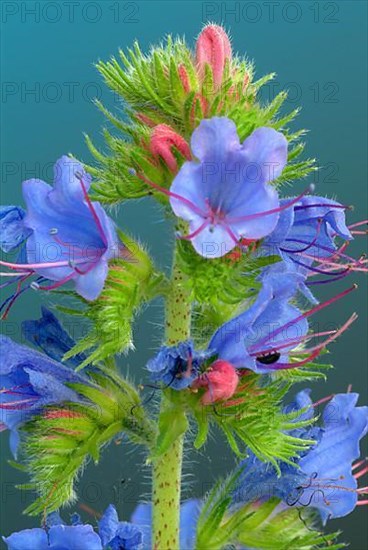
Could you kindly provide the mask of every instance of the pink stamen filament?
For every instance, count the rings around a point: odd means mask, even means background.
[[[306,253],[301,253],[300,255],[309,259],[313,259],[313,260],[318,262],[321,264],[325,264],[326,266],[330,266],[336,268],[341,268],[343,264],[342,265],[335,262],[328,258],[319,258],[317,259],[313,256]],[[352,262],[348,264],[348,267],[354,268],[354,270],[365,269],[363,265],[367,263],[367,259],[358,258],[360,259],[356,260],[353,258],[347,258]]]
[[[235,244],[238,244],[240,240],[233,232],[226,222],[222,221],[221,223],[220,221],[221,226],[223,227]]]
[[[322,336],[333,334],[337,331],[332,329],[331,331],[327,331],[306,335],[297,339],[293,339],[287,340],[284,344],[280,345],[275,344],[274,347],[259,351],[250,353],[251,356],[256,356],[266,355],[273,352],[278,351],[281,349],[296,345],[298,345],[304,341],[308,340]]]
[[[2,261],[0,259],[0,264],[11,269],[19,269],[23,270],[27,269],[27,274],[30,268],[35,269],[49,268],[60,267],[70,267],[70,261],[61,261],[41,263],[25,264],[19,264]],[[81,259],[75,261],[75,263],[82,264],[92,262],[88,259]]]
[[[210,222],[207,220],[205,220],[196,230],[191,233],[187,235],[181,236],[178,238],[185,240],[189,240],[195,237],[204,229],[208,226]]]
[[[56,282],[51,285],[47,286],[35,285],[33,288],[37,290],[41,290],[48,291],[58,288],[64,284],[69,281],[74,277],[75,273],[74,272],[59,281]]]
[[[295,352],[295,354],[302,354],[321,350],[337,338],[344,332],[348,329],[351,324],[358,318],[357,314],[354,313],[337,331],[322,343],[319,344],[313,347],[305,349],[298,351]]]
[[[21,277],[17,284],[16,290],[12,298],[9,302],[4,312],[1,317],[1,320],[6,320],[12,306],[22,292],[22,286],[23,282],[27,280],[32,274],[32,272],[28,272],[29,273]]]
[[[308,488],[309,490],[318,489],[335,489],[352,493],[359,493],[359,489],[355,489],[347,487],[341,485],[329,484],[319,484],[317,481],[317,484],[312,484],[308,487],[305,487],[306,491]]]
[[[336,267],[332,269],[332,268],[321,269],[319,265],[317,266],[310,265],[300,261],[292,257],[292,261],[297,264],[312,272],[312,273],[307,276],[312,277],[316,275],[316,274],[321,275],[326,275],[330,276],[337,275],[341,275],[345,273],[351,269],[350,265],[342,270],[341,269],[342,265],[335,263]],[[304,256],[304,254],[300,253],[299,256]],[[340,269],[340,271],[336,272],[335,269]]]
[[[257,218],[278,213],[291,207],[312,190],[312,186],[309,186],[307,190],[306,190],[297,197],[292,200],[286,204],[270,210],[249,215],[235,218],[229,218],[226,220],[230,223],[236,223],[240,221],[244,221],[248,220],[257,219]]]
[[[356,479],[360,479],[359,478],[364,476],[368,471],[368,465],[363,468],[363,469],[359,471],[355,474],[354,473],[354,478]]]
[[[0,409],[7,410],[16,410],[20,408],[26,408],[26,407],[29,403],[33,403],[38,399],[35,397],[33,398],[20,400],[7,403],[1,403],[0,405]]]
[[[312,404],[311,406],[314,408],[331,400],[335,395],[333,394],[330,395],[325,397]]]
[[[356,470],[356,469],[361,467],[362,465],[366,464],[367,460],[367,458],[362,459],[364,460],[359,461],[354,464],[353,463],[352,470],[352,471]]]
[[[0,276],[9,277],[18,277],[21,275],[18,273],[6,272],[2,272],[1,271]],[[22,275],[30,275],[34,272],[32,271],[28,271],[30,272],[23,272]]]
[[[351,229],[362,226],[362,225],[366,225],[368,224],[368,220],[362,220],[364,221],[357,222],[348,226],[348,229]]]
[[[108,242],[105,233],[99,218],[96,212],[93,204],[91,200],[88,195],[82,176],[79,174],[75,174],[77,178],[80,182],[85,200],[90,211],[94,219],[97,228],[100,234],[102,240],[105,246],[108,247]]]
[[[31,387],[31,384],[27,383],[25,384],[24,384],[12,387],[13,388],[7,389],[5,388],[0,390],[0,394],[16,394],[25,395],[24,392],[16,391],[19,389],[29,387],[27,388]]]
[[[339,252],[338,251],[320,244],[318,246],[320,249],[330,253],[332,255],[327,258],[324,259],[328,260],[326,259],[331,259],[335,256],[337,256],[345,259],[349,261],[349,262],[353,262],[357,261],[353,258],[349,256]],[[294,242],[297,242],[301,244],[310,244],[306,241],[302,239],[293,239]],[[319,258],[315,258],[313,255],[312,258],[316,261],[320,261],[323,259]]]
[[[309,317],[315,313],[325,308],[344,297],[357,288],[357,285],[354,284],[353,286],[338,294],[332,298],[315,306],[308,311],[298,316],[294,319],[286,323],[271,333],[272,334],[267,335],[256,344],[259,345],[265,344],[280,333],[301,320]],[[256,346],[251,346],[252,349]]]
[[[184,203],[196,213],[204,218],[206,217],[206,214],[191,201],[182,196],[172,192],[169,190],[153,182],[148,179],[142,174],[137,174],[137,176],[148,185],[158,191],[168,196],[178,200]]]
[[[356,504],[356,506],[359,506],[368,505],[368,500],[360,500],[362,501],[358,501]]]

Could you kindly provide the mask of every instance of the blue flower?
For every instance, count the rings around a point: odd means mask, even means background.
[[[295,270],[306,278],[317,274],[325,276],[323,280],[309,281],[300,289],[310,301],[316,301],[308,286],[337,280],[345,276],[355,267],[363,267],[360,261],[350,257],[337,249],[336,242],[336,236],[349,242],[353,237],[345,222],[345,211],[346,207],[333,200],[317,196],[304,196],[295,203],[295,198],[284,199],[280,201],[282,206],[294,202],[293,207],[282,210],[278,223],[273,231],[264,239],[258,253],[262,255],[280,255],[284,262],[287,270]]]
[[[4,217],[1,224],[2,234],[1,241],[6,243],[6,247],[10,250],[26,238],[26,251],[27,261],[21,264],[1,263],[24,276],[36,274],[45,279],[53,281],[52,285],[44,286],[34,283],[35,288],[51,290],[60,286],[69,281],[74,281],[76,292],[87,300],[95,300],[102,291],[108,272],[108,262],[121,253],[114,225],[99,203],[90,201],[87,193],[91,183],[91,178],[84,170],[82,165],[74,159],[64,156],[56,162],[54,169],[54,187],[36,178],[23,182],[23,194],[26,205],[26,216],[21,209],[12,208]]]
[[[22,322],[22,331],[26,339],[31,343],[42,350],[47,355],[56,361],[62,361],[64,355],[74,347],[75,342],[63,328],[55,316],[46,307],[42,306],[42,317],[38,320],[27,320]],[[77,354],[77,355],[63,362],[63,364],[75,368],[86,359],[86,354]]]
[[[181,504],[180,513],[180,542],[179,544],[180,550],[194,550],[195,539],[196,535],[197,522],[199,517],[201,506],[200,501],[195,499],[190,499]],[[151,550],[152,546],[152,505],[149,503],[141,503],[136,508],[132,516],[131,521],[140,528],[143,533],[143,550]]]
[[[285,506],[307,506],[318,509],[324,524],[328,519],[342,517],[350,513],[357,506],[359,492],[356,480],[361,476],[352,463],[360,457],[359,441],[368,431],[368,407],[356,407],[358,393],[337,394],[325,408],[322,417],[322,426],[296,430],[294,434],[305,439],[314,439],[316,443],[296,460],[294,465],[280,463],[281,477],[278,477],[276,471],[271,465],[263,463],[253,454],[241,465],[242,470],[238,482],[238,486],[234,494],[234,504],[239,504],[276,497],[281,499]],[[299,393],[289,411],[307,407],[299,419],[303,420],[313,416],[313,408],[308,389]]]
[[[99,530],[98,534],[90,524],[82,525],[78,517],[73,519],[71,526],[65,525],[58,514],[54,513],[48,516],[45,529],[40,528],[28,529],[15,533],[3,538],[9,550],[99,550],[107,549],[112,550],[140,550],[142,546],[142,533],[138,527],[130,523],[119,521],[115,507],[111,504],[107,509],[99,522]]]
[[[296,306],[289,303],[295,295],[298,285],[302,279],[298,274],[285,272],[281,278],[278,272],[269,271],[262,281],[262,287],[254,303],[244,312],[221,326],[215,333],[210,341],[208,348],[214,352],[219,358],[227,361],[237,368],[246,368],[258,373],[265,373],[289,366],[288,352],[296,347],[304,338],[308,332],[308,322],[301,312]]]
[[[184,341],[175,346],[162,346],[156,356],[149,361],[146,368],[151,372],[153,381],[162,383],[171,388],[178,390],[184,389],[190,386],[200,373],[202,365],[213,355],[211,352],[199,352],[195,350],[192,341]]]
[[[281,133],[266,127],[256,129],[244,142],[240,143],[235,124],[229,119],[222,116],[202,121],[193,133],[191,141],[192,154],[199,160],[185,162],[173,182],[170,191],[170,201],[174,214],[189,223],[189,234],[182,238],[190,239],[195,249],[201,256],[214,258],[223,256],[236,246],[242,238],[254,240],[262,238],[271,233],[277,225],[280,208],[277,191],[269,183],[280,175],[287,161],[287,140]]]
[[[23,221],[26,213],[22,208],[15,206],[0,206],[0,248],[7,253],[21,245],[32,232],[30,229],[26,228]]]
[[[109,505],[99,523],[99,534],[104,548],[107,547],[112,550],[137,550],[142,548],[143,532],[137,526],[127,522],[119,522],[117,511],[113,505]]]
[[[18,427],[28,420],[32,415],[36,414],[46,405],[56,403],[75,401],[80,400],[77,393],[65,384],[78,382],[85,384],[89,382],[85,377],[76,373],[72,369],[41,354],[31,349],[16,343],[8,337],[0,336],[0,354],[2,359],[0,369],[1,378],[0,407],[2,425],[10,430],[10,445],[12,453],[16,455],[19,440]]]

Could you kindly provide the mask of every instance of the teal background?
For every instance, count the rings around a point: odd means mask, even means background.
[[[22,204],[20,181],[33,177],[52,180],[52,164],[61,154],[70,152],[87,162],[91,160],[83,141],[83,132],[90,134],[98,145],[103,145],[100,130],[103,118],[90,101],[96,94],[111,108],[118,108],[117,99],[105,89],[93,65],[97,59],[106,59],[138,38],[144,51],[168,33],[184,35],[192,45],[203,24],[209,20],[224,24],[231,34],[234,50],[255,60],[258,76],[273,71],[277,71],[276,88],[266,90],[271,96],[285,86],[292,93],[287,107],[303,106],[297,126],[309,128],[307,154],[316,157],[321,168],[318,179],[317,193],[339,198],[341,202],[355,205],[355,211],[348,214],[351,222],[367,218],[366,108],[367,78],[366,74],[367,4],[362,1],[322,2],[181,2],[115,2],[107,0],[102,2],[1,2],[2,27],[1,168],[2,173],[1,202],[5,204]],[[99,467],[89,466],[78,487],[80,500],[100,512],[111,500],[117,504],[121,517],[128,518],[138,499],[149,496],[149,470],[143,466],[143,454],[133,450],[123,441],[118,447],[113,444],[104,453]],[[318,398],[333,392],[345,391],[349,383],[366,398],[367,376],[367,300],[366,283],[363,277],[354,276],[360,287],[352,296],[320,314],[318,321],[324,326],[329,323],[342,323],[353,310],[360,314],[359,320],[331,349],[335,370],[331,372],[327,383],[314,384],[314,395]],[[168,268],[171,254],[170,229],[156,206],[149,200],[123,205],[112,213],[119,224],[146,243],[159,264]],[[221,437],[217,434],[201,453],[188,452],[185,469],[184,497],[204,494],[216,476],[229,470],[232,464],[230,453]],[[24,477],[5,463],[9,457],[7,433],[1,435],[3,474],[1,488],[2,517],[1,534],[8,534],[14,530],[37,525],[37,520],[20,516],[28,497],[12,487]],[[162,307],[159,301],[144,311],[136,327],[136,351],[120,361],[137,382],[143,379],[143,365],[161,340]],[[343,540],[350,541],[352,550],[366,549],[366,508],[360,507],[349,517],[329,523],[329,529],[344,529]],[[20,340],[19,324],[22,319],[38,317],[40,304],[54,300],[31,292],[17,303],[2,330]],[[321,297],[329,297],[353,281],[318,289]],[[358,256],[367,245],[363,236],[350,246],[352,255]]]

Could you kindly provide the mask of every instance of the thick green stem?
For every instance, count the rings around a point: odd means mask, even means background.
[[[182,461],[184,436],[180,436],[176,440],[165,454],[153,462],[153,488],[152,492],[153,512],[153,550],[179,550],[179,527]],[[176,262],[173,268],[172,289],[166,305],[166,345],[174,345],[181,341],[188,339],[190,335],[190,303],[188,293],[185,287],[185,276],[180,270]],[[161,414],[167,409],[167,400],[163,394],[161,405]]]

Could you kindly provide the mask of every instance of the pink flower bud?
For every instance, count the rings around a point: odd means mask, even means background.
[[[184,65],[182,64],[181,63],[178,67],[178,71],[179,77],[182,83],[184,91],[187,93],[190,91],[190,86],[189,77],[186,69]]]
[[[200,400],[203,405],[208,405],[220,401],[226,400],[233,396],[238,385],[239,379],[237,371],[233,365],[223,360],[217,360],[211,366],[208,371],[195,380],[191,387],[193,389],[208,388]]]
[[[232,51],[229,38],[223,28],[217,25],[207,25],[198,37],[196,48],[196,58],[200,79],[204,76],[205,65],[208,64],[212,67],[214,82],[216,87],[220,87],[222,82],[224,68],[226,61],[231,59],[232,55]]]
[[[160,124],[154,128],[151,138],[150,145],[149,145],[151,153],[156,156],[160,156],[164,161],[172,172],[177,171],[177,162],[175,157],[172,152],[172,148],[175,147],[187,160],[191,160],[191,154],[189,146],[182,136],[178,134],[170,127],[164,124]]]
[[[155,122],[146,115],[142,113],[137,113],[136,116],[137,119],[144,124],[150,127],[154,127],[156,124]]]

